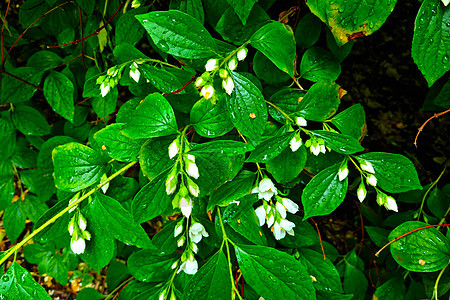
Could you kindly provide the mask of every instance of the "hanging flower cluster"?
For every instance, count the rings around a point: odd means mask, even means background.
[[[255,212],[259,220],[260,226],[267,224],[268,228],[271,228],[275,238],[279,240],[285,237],[287,233],[293,236],[295,224],[293,222],[286,220],[287,212],[294,214],[298,212],[299,207],[296,203],[289,199],[280,197],[276,188],[271,179],[266,177],[259,182],[258,186],[253,189],[251,193],[258,193],[258,198],[265,200],[262,205],[255,209]]]
[[[108,69],[105,75],[99,76],[95,83],[100,85],[101,96],[104,97],[118,84],[121,77],[122,72],[125,68],[127,64],[121,64],[123,65],[114,66]],[[133,62],[129,65],[129,76],[138,84],[140,77],[141,74],[139,70],[139,65],[143,62],[138,60]]]
[[[87,226],[87,221],[78,208],[76,212],[71,219],[68,226],[68,230],[71,237],[71,241],[70,246],[72,250],[75,254],[82,254],[85,250],[86,244],[85,240],[90,240],[91,234],[86,230]]]

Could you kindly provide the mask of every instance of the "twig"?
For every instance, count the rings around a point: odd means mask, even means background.
[[[80,53],[83,67],[86,72],[87,69],[84,60],[83,42],[83,31],[82,14],[81,8],[79,5],[79,10],[80,28],[81,41],[80,46],[81,50]]]
[[[0,73],[5,73],[3,74],[7,75],[28,85],[31,86],[40,91],[44,91],[43,90],[42,88],[31,83],[21,78],[17,77],[17,76],[6,71],[0,69]]]
[[[322,240],[320,231],[317,224],[314,220],[314,219],[310,217],[311,220],[314,224],[316,228],[319,238],[321,247],[323,254],[324,260],[326,260],[326,257],[324,249]]]
[[[100,27],[90,34],[77,40],[63,44],[59,45],[51,46],[47,46],[47,48],[57,48],[65,46],[72,44],[77,44],[77,43],[85,40],[96,34],[97,34],[109,24],[120,10],[120,9],[123,5],[123,2],[121,2],[119,6],[115,12],[105,24]]]
[[[4,52],[3,48],[4,42],[4,31],[5,25],[7,21],[6,20],[9,10],[9,8],[11,0],[8,0],[8,2],[7,7],[5,12],[4,21],[2,25],[1,34],[1,46],[0,44],[1,52],[1,60],[3,63],[3,58]]]
[[[439,113],[436,113],[431,117],[424,122],[420,128],[419,128],[415,138],[414,143],[414,144],[417,149],[417,140],[419,136],[419,135],[422,131],[428,122],[435,118],[437,118],[442,115],[447,113],[450,112],[450,109],[447,110]]]
[[[191,80],[190,80],[182,87],[181,88],[169,93],[162,93],[163,97],[165,95],[169,95],[173,94],[178,93],[178,94],[183,90],[191,83],[195,80],[196,76],[194,76],[196,75],[192,76]]]

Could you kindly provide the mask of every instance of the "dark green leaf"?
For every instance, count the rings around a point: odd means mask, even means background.
[[[15,149],[16,137],[16,131],[14,127],[14,125],[10,118],[0,118],[0,138],[2,142],[1,144],[0,142],[0,153],[2,153],[2,159],[6,159],[10,157],[13,153]]]
[[[155,178],[163,172],[167,170],[173,166],[177,157],[170,159],[168,153],[168,149],[170,145],[176,137],[174,136],[170,136],[168,137],[163,137],[150,139],[145,142],[142,146],[140,150],[139,159],[139,163],[144,176],[146,176],[149,180],[153,180]]]
[[[205,16],[204,14],[203,5],[201,0],[174,0],[170,1],[169,9],[175,9],[183,12],[189,15],[190,15],[196,19],[202,24],[204,23]]]
[[[149,58],[139,50],[132,45],[127,43],[121,43],[115,47],[113,52],[114,56],[117,60],[117,63],[123,64],[124,63],[128,63],[133,60],[144,59]],[[129,72],[124,72],[124,76],[127,73]],[[104,75],[104,73],[102,74],[98,74],[100,75]]]
[[[387,192],[395,193],[399,193],[422,188],[419,181],[417,173],[412,162],[404,156],[397,154],[377,152],[371,152],[373,153],[368,153],[357,156],[357,159],[363,159],[371,163],[375,172],[375,176],[377,179],[377,185]]]
[[[152,12],[145,14],[135,16],[148,33],[157,47],[164,52],[178,57],[190,59],[205,58],[213,56],[217,50],[216,44],[211,36],[198,20],[188,14],[176,10]]]
[[[166,99],[158,93],[154,93],[147,96],[138,106],[135,111],[132,119],[123,128],[123,134],[132,138],[146,138],[170,135],[171,134],[177,133],[177,125],[174,113],[172,108]]]
[[[237,260],[246,282],[259,294],[266,299],[296,299],[300,294],[305,299],[316,300],[315,291],[311,279],[305,267],[291,256],[278,250],[262,246],[242,245],[236,245],[235,248]]]
[[[300,104],[297,115],[301,116],[309,120],[321,122],[334,114],[337,110],[340,102],[339,97],[339,85],[333,82],[327,81],[322,81],[314,84],[307,92],[305,96],[301,99]]]
[[[104,97],[93,97],[92,103],[92,107],[99,118],[103,118],[114,112],[116,108],[118,97],[118,90],[115,86],[115,88],[111,89],[108,94]]]
[[[104,298],[104,295],[103,295],[95,289],[93,288],[86,287],[84,288],[78,292],[77,296],[77,300],[100,300]]]
[[[266,163],[266,167],[268,172],[272,175],[277,182],[282,183],[286,183],[291,181],[295,179],[301,173],[305,166],[307,159],[307,152],[306,148],[303,144],[296,152],[293,152],[290,147],[285,148],[280,154]]]
[[[331,123],[337,127],[343,134],[349,135],[359,140],[362,136],[364,132],[365,121],[365,117],[364,108],[360,104],[356,104],[338,114],[331,119]]]
[[[289,81],[290,79],[289,75],[278,68],[264,55],[261,52],[257,51],[253,59],[253,69],[258,78],[269,84],[275,85],[285,83]]]
[[[227,0],[228,4],[233,8],[236,14],[237,14],[241,21],[244,26],[246,25],[247,20],[254,5],[258,0]]]
[[[357,139],[351,136],[334,132],[323,130],[315,130],[310,133],[316,137],[324,140],[325,145],[334,151],[341,154],[351,154],[365,150],[364,149]]]
[[[209,100],[201,98],[193,107],[190,114],[191,118],[191,122],[194,124],[194,128],[199,135],[206,137],[212,138],[224,135],[225,134],[232,130],[234,126],[230,120],[227,110],[226,111],[225,101],[220,101],[220,99],[214,103]]]
[[[284,24],[277,22],[273,22],[264,26],[252,35],[251,40],[251,45],[255,48],[260,51],[276,65],[281,70],[287,73],[292,78],[294,74],[294,62],[296,54],[295,38],[291,29],[287,29]]]
[[[178,78],[168,71],[163,68],[159,68],[151,65],[144,64],[139,66],[139,69],[142,73],[145,78],[149,80],[151,84],[155,86],[158,90],[164,93],[168,93],[173,92],[182,87],[182,85]]]
[[[214,141],[200,144],[195,144],[189,153],[194,155],[198,154],[217,153],[224,154],[228,156],[233,156],[243,154],[247,152],[251,151],[255,148],[248,144],[236,141],[228,140],[218,140]]]
[[[36,86],[38,86],[41,80],[43,73],[34,68],[28,67],[20,67],[11,72],[14,77],[4,75],[2,81],[1,98],[0,104],[11,103],[15,104],[29,100],[34,94],[36,90],[36,88],[27,84],[26,84],[16,78],[24,80]]]
[[[117,260],[113,260],[109,266],[108,267],[108,271],[106,280],[107,284],[109,290],[113,290],[124,280],[128,277],[130,276],[130,274],[128,270],[128,267],[123,263]]]
[[[379,298],[377,299],[396,300],[403,300],[406,294],[406,287],[405,287],[403,278],[401,276],[397,276],[385,282],[380,286],[376,288],[375,295]]]
[[[288,133],[270,138],[263,141],[252,151],[250,155],[245,162],[259,162],[264,163],[269,161],[279,155],[288,146],[294,135],[293,131]]]
[[[20,168],[35,168],[37,163],[37,159],[38,153],[30,147],[29,142],[24,138],[18,138],[16,142],[16,143],[13,155],[12,154],[11,160],[14,164],[15,165]]]
[[[372,226],[366,226],[364,227],[369,235],[370,239],[373,241],[376,246],[381,247],[382,247],[389,242],[388,239],[389,231],[386,229],[380,227]]]
[[[443,268],[449,263],[450,255],[450,241],[441,233],[435,228],[426,228],[414,232],[407,235],[394,242],[390,245],[391,253],[393,257],[399,265],[410,271],[417,272],[434,272]],[[392,240],[402,235],[422,227],[429,226],[425,223],[416,221],[408,221],[395,228],[389,235],[389,240]]]
[[[325,80],[335,81],[341,73],[341,69],[340,64],[336,57],[327,50],[317,47],[313,47],[308,49],[307,49],[302,58],[300,68],[300,74],[302,78],[315,82]]]
[[[46,118],[38,111],[30,106],[24,105],[19,105],[14,107],[14,109],[11,114],[11,118],[17,130],[21,131],[24,135],[45,135],[50,133],[50,127],[47,122]]]
[[[319,38],[321,30],[321,23],[319,19],[311,13],[308,13],[300,19],[298,23],[297,27],[295,31],[295,36],[297,47],[304,49],[308,48],[312,46],[316,43]]]
[[[87,15],[91,15],[93,12],[95,6],[95,2],[94,1],[86,0],[76,0],[77,4],[84,10]]]
[[[179,255],[174,253],[174,254],[162,256],[155,255],[153,250],[144,249],[134,253],[130,256],[128,260],[128,264],[129,270],[134,277],[138,280],[146,282],[158,282],[166,280],[174,271],[172,268],[173,263],[179,259]]]
[[[49,69],[54,68],[64,62],[62,58],[57,54],[55,52],[47,51],[40,51],[35,53],[28,59],[26,67],[34,68],[45,71]]]
[[[3,217],[3,225],[5,229],[7,235],[9,239],[13,242],[18,238],[25,228],[26,217],[25,213],[23,209],[23,202],[19,199],[10,205],[8,207],[5,211]]]
[[[361,300],[365,299],[367,289],[368,285],[368,282],[363,272],[354,266],[345,261],[345,267],[343,287],[345,292],[349,294],[353,294],[353,300]]]
[[[303,206],[305,211],[304,220],[310,217],[329,214],[335,210],[340,205],[344,199],[347,191],[348,181],[348,177],[342,181],[339,181],[338,172],[340,164],[336,164],[323,170],[313,177],[313,178],[306,186],[301,197]]]
[[[174,234],[175,226],[179,223],[174,221],[166,224],[163,227],[152,239],[152,242],[158,250],[157,254],[161,256],[171,254],[178,248],[177,241],[179,237],[175,237]]]
[[[140,41],[144,33],[144,29],[140,25],[138,20],[136,20],[135,15],[144,13],[148,11],[149,6],[145,6],[130,10],[129,10],[118,19],[115,28],[115,44],[118,45],[125,43],[130,43],[128,44],[134,45]]]
[[[13,166],[10,160],[0,160],[0,209],[4,209],[10,205],[14,195],[15,191],[14,175],[13,170]]]
[[[35,236],[34,240],[44,243],[58,239],[62,238],[64,236],[68,236],[69,215],[66,212],[62,217],[58,218],[55,222],[46,227],[42,230]],[[69,198],[60,201],[47,210],[39,219],[35,224],[35,228],[39,228],[52,218],[63,210],[67,208],[69,202]]]
[[[74,115],[75,112],[73,98],[74,92],[74,88],[73,84],[67,76],[61,73],[54,71],[52,71],[46,78],[44,82],[44,95],[46,99],[54,111],[73,123]]]
[[[295,224],[294,233],[295,231],[294,237],[288,234],[278,242],[282,245],[289,248],[300,248],[309,247],[320,243],[320,241],[317,232],[307,221],[303,221],[299,216],[295,215],[288,215],[287,219]]]
[[[445,217],[447,211],[450,206],[450,197],[449,195],[445,195],[440,189],[436,188],[434,188],[430,193],[426,201],[426,203],[428,208],[436,217],[441,218]]]

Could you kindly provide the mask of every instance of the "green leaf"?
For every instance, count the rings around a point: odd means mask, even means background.
[[[151,65],[143,64],[139,65],[139,69],[142,73],[145,78],[149,80],[151,84],[155,86],[158,90],[164,93],[168,93],[173,92],[182,87],[182,85],[178,78],[168,71],[163,68],[159,68]]]
[[[128,259],[128,266],[131,273],[137,280],[147,282],[158,282],[166,280],[174,271],[172,268],[173,263],[179,259],[179,255],[175,253],[170,255],[160,256],[154,254],[154,251],[145,249],[139,251],[132,254]]]
[[[106,152],[107,155],[119,161],[126,162],[137,161],[141,147],[145,140],[132,139],[127,137],[121,133],[121,129],[123,124],[119,123],[115,123],[110,125],[103,129],[95,133],[94,138],[99,145],[101,145],[101,149]]]
[[[118,95],[118,91],[117,87],[114,87],[114,88],[110,90],[108,94],[104,97],[93,97],[92,103],[92,107],[99,118],[103,118],[107,116],[115,111],[117,105]]]
[[[364,149],[357,139],[351,136],[330,131],[322,130],[314,130],[309,132],[315,137],[323,139],[326,146],[340,154],[351,154],[365,150]]]
[[[287,73],[290,77],[294,77],[294,62],[296,55],[295,39],[292,30],[287,28],[284,24],[277,22],[273,22],[265,25],[252,35],[251,40],[251,45],[255,48],[260,51],[276,65],[281,70]]]
[[[205,17],[204,12],[203,5],[201,0],[173,0],[171,1],[170,2],[169,9],[175,9],[183,12],[189,15],[190,15],[196,19],[203,25]]]
[[[85,287],[77,293],[77,300],[100,300],[104,298],[104,296],[94,288]]]
[[[24,138],[18,138],[15,144],[14,154],[11,156],[11,160],[17,167],[26,169],[27,168],[36,168],[38,152],[32,149],[28,141]]]
[[[301,198],[305,213],[303,220],[305,220],[310,217],[330,214],[332,212],[341,204],[345,197],[348,185],[348,177],[342,181],[339,181],[338,172],[340,164],[336,164],[323,170],[313,177],[313,179],[308,183],[303,191]]]
[[[266,167],[268,172],[273,176],[276,181],[283,184],[291,181],[295,179],[301,173],[305,166],[307,159],[307,155],[306,148],[303,144],[296,152],[292,152],[290,147],[285,148],[280,154],[266,163]]]
[[[118,19],[115,28],[115,45],[118,45],[126,43],[133,45],[137,44],[141,39],[145,31],[140,25],[138,20],[135,17],[135,15],[144,13],[148,11],[149,7],[144,5],[143,7],[139,7],[135,9],[129,10]]]
[[[331,123],[337,127],[343,134],[351,136],[359,140],[364,135],[365,117],[364,109],[360,104],[356,104],[338,114],[331,119]]]
[[[146,138],[170,135],[171,134],[177,133],[177,124],[173,110],[168,101],[159,93],[155,93],[147,96],[139,105],[136,109],[131,120],[126,124],[124,126],[122,130],[125,135],[131,138]]]
[[[124,280],[128,277],[130,276],[130,274],[126,265],[120,261],[116,260],[112,260],[110,265],[108,267],[108,271],[106,280],[108,288],[108,289],[113,290]],[[91,299],[86,299],[89,300]]]
[[[20,67],[10,72],[15,77],[4,75],[2,81],[2,86],[0,98],[0,104],[10,103],[15,104],[29,100],[34,94],[36,90],[36,88],[25,83],[15,78],[19,78],[28,82],[36,86],[38,86],[42,78],[43,72],[31,67]]]
[[[45,135],[50,133],[50,127],[47,122],[46,118],[38,111],[30,106],[24,105],[19,105],[14,107],[14,109],[11,114],[11,118],[17,130],[21,132],[25,135],[39,135],[37,136]]]
[[[308,247],[319,244],[320,242],[317,232],[307,221],[303,221],[299,216],[295,215],[290,215],[289,213],[287,219],[295,224],[294,233],[294,237],[288,234],[282,239],[278,241],[282,246],[290,248],[301,248]]]
[[[345,261],[345,267],[343,287],[345,292],[349,294],[353,294],[353,300],[361,300],[365,299],[367,289],[368,285],[368,282],[363,272],[354,266]]]
[[[393,10],[397,0],[381,0],[376,2],[369,0],[339,0],[335,1],[331,0],[311,0],[306,3],[311,11],[325,23],[331,30],[338,45],[341,46],[355,38],[362,36],[368,36],[377,30],[383,25],[387,18]]]
[[[439,189],[438,188],[434,188],[430,193],[426,201],[426,204],[428,208],[433,214],[434,215],[439,218],[444,218],[450,205],[450,195],[445,195],[445,193]]]
[[[327,50],[317,47],[314,47],[307,49],[302,58],[300,66],[300,74],[302,78],[312,81],[317,82],[322,80],[326,80],[335,81],[341,73],[341,69],[340,64],[336,57],[331,53]]]
[[[121,43],[114,48],[113,53],[114,57],[117,59],[117,63],[121,64],[128,63],[133,60],[145,59],[149,58],[139,50],[132,45],[127,43]],[[129,72],[123,72],[124,76],[128,76],[125,74]],[[101,73],[103,74],[97,74],[100,75],[105,75],[105,73]],[[131,81],[129,82],[135,82],[133,81],[135,80]]]
[[[403,278],[401,276],[397,276],[385,282],[380,286],[376,288],[375,294],[378,298],[379,299],[386,299],[390,300],[390,299],[394,300],[395,299],[401,300],[405,298],[406,292],[406,287],[405,287]]]
[[[220,101],[221,99],[213,103],[209,100],[203,98],[195,103],[190,113],[191,121],[193,124],[195,130],[199,135],[210,138],[218,137],[223,135],[227,133],[232,130],[234,126],[230,119],[225,105],[227,103],[224,101]]]
[[[92,205],[92,213],[100,224],[101,223],[104,228],[108,228],[110,235],[122,242],[126,244],[130,244],[140,248],[154,248],[149,238],[143,228],[137,223],[133,222],[133,215],[128,211],[116,200],[100,193],[96,193],[90,205]]]
[[[280,136],[276,136],[265,140],[260,143],[251,153],[249,157],[247,158],[246,162],[259,162],[264,163],[269,161],[279,155],[288,146],[294,135],[294,132],[289,132]]]
[[[15,191],[14,175],[13,170],[13,166],[10,160],[5,160],[1,159],[0,162],[0,209],[4,209],[10,205],[14,195]]]
[[[185,300],[201,300],[205,299],[209,300],[222,299],[231,299],[231,293],[232,287],[228,272],[228,264],[225,255],[222,251],[218,251],[203,265],[191,279],[188,284],[183,295]]]
[[[410,271],[417,272],[434,272],[442,269],[449,263],[450,257],[450,240],[435,228],[425,228],[409,234],[392,243],[390,246],[392,256],[399,265]],[[394,229],[389,235],[390,241],[402,235],[422,227],[429,226],[425,223],[416,221],[407,221]]]
[[[194,59],[211,57],[216,53],[217,47],[212,37],[199,21],[188,14],[175,10],[151,12],[144,14],[135,16],[148,33],[157,47],[164,52],[181,58]]]
[[[61,73],[55,71],[51,71],[44,81],[44,95],[47,101],[50,105],[54,111],[62,116],[66,119],[73,123],[75,110],[74,105],[73,97],[74,93],[74,88],[73,84],[69,78],[65,75]]]
[[[253,57],[253,69],[258,78],[269,84],[275,85],[282,84],[287,82],[291,79],[288,74],[282,71],[274,64],[264,55],[258,50]]]
[[[223,207],[227,205],[234,200],[237,200],[242,197],[249,193],[252,189],[256,178],[256,174],[250,171],[242,170],[234,179],[226,183],[211,193],[210,197],[208,202],[207,211],[212,211],[216,205]]]
[[[0,297],[7,299],[14,299],[21,300],[30,299],[43,300],[47,300],[51,299],[46,290],[34,280],[30,273],[24,268],[20,266],[17,262],[13,262],[6,273],[4,273],[0,279]]]
[[[94,10],[95,4],[95,2],[94,1],[86,0],[76,0],[77,4],[83,9],[88,16],[92,14]]]
[[[13,242],[18,238],[25,228],[26,217],[25,213],[23,209],[23,202],[19,199],[10,205],[8,207],[5,211],[3,217],[3,225],[5,229],[7,235],[9,239]]]
[[[343,291],[339,274],[332,262],[328,259],[324,260],[324,254],[305,248],[300,249],[301,255],[300,260],[307,269],[310,276],[314,276],[313,285],[318,290],[328,291],[342,293]]]
[[[45,203],[41,201],[38,197],[28,193],[25,198],[25,200],[23,204],[23,211],[30,220],[34,223],[36,223],[41,216],[47,211],[48,207]]]
[[[57,54],[55,52],[49,51],[41,51],[34,53],[28,60],[26,66],[27,67],[39,69],[43,71],[54,68],[59,65],[64,63],[63,59]]]
[[[297,115],[305,118],[309,120],[321,122],[331,116],[336,112],[338,108],[340,103],[339,96],[339,92],[340,86],[333,82],[327,81],[322,81],[314,84],[307,92],[305,96],[301,99]]]
[[[321,30],[321,23],[319,19],[312,13],[308,13],[302,17],[299,21],[295,31],[295,38],[297,47],[302,48],[300,49],[305,49],[309,48],[315,44],[319,38]]]
[[[370,238],[374,243],[377,247],[382,247],[389,242],[388,239],[389,231],[386,229],[380,227],[372,226],[367,226],[363,227],[365,228]]]
[[[14,153],[16,141],[16,131],[14,127],[14,125],[10,118],[0,118],[0,138],[2,142],[1,144],[0,142],[0,153],[2,153],[2,159],[6,159],[8,158]]]
[[[167,172],[164,172],[141,188],[134,198],[132,204],[131,212],[136,223],[140,223],[145,222],[154,218],[162,213],[171,206],[171,201],[165,190],[165,182],[167,178]]]
[[[424,0],[420,8],[415,21],[414,35],[412,45],[412,50],[411,54],[415,62],[427,81],[429,87],[441,77],[445,73],[450,69],[450,50],[449,28],[450,16],[450,6],[445,6],[437,0]]]
[[[258,0],[227,0],[228,4],[232,7],[244,26],[246,25],[247,20],[254,5]]]
[[[52,155],[54,166],[55,187],[64,191],[75,192],[88,187],[100,180],[101,176],[106,172],[106,164],[101,155],[91,148],[78,143],[71,142],[57,147],[53,150]]]
[[[219,152],[228,156],[233,156],[243,154],[247,152],[251,151],[255,148],[253,146],[248,144],[236,141],[228,140],[215,140],[217,141],[208,142],[200,144],[190,144],[194,147],[188,153],[194,155],[199,154],[203,154],[214,153]]]
[[[245,280],[258,294],[267,299],[297,299],[299,294],[305,299],[316,300],[315,291],[311,279],[307,271],[302,264],[286,253],[280,251],[272,248],[262,246],[242,245],[235,245],[236,256],[241,270],[244,276]]]
[[[399,193],[411,190],[422,189],[417,173],[412,162],[407,158],[401,155],[397,154],[377,152],[373,152],[360,155],[356,157],[359,160],[363,159],[371,163],[375,172],[375,176],[377,179],[377,185],[387,192],[394,193]]]
[[[168,153],[168,149],[170,145],[176,137],[174,136],[169,136],[167,137],[162,137],[150,139],[145,142],[142,146],[140,150],[139,163],[144,176],[145,176],[150,180],[152,180],[165,171],[172,167],[176,161],[177,157],[170,159]]]
[[[23,250],[25,258],[29,263],[38,264],[38,269],[40,274],[47,274],[47,275],[55,278],[60,284],[64,285],[68,282],[69,276],[69,271],[76,267],[78,263],[77,257],[70,251],[66,248],[63,249],[62,254],[60,254],[60,249],[56,247],[55,243],[52,242],[44,244],[33,243],[25,246]]]
[[[174,231],[176,226],[178,222],[175,221],[164,224],[163,228],[157,233],[156,233],[152,239],[152,242],[158,250],[157,254],[161,256],[173,253],[178,247],[177,243],[178,237],[174,237]]]
[[[260,90],[246,77],[236,72],[230,71],[235,87],[231,96],[227,98],[227,105],[231,120],[235,126],[240,132],[254,141],[259,142],[268,117],[267,112],[267,107],[263,96]]]
[[[66,213],[55,221],[55,222],[44,228],[35,236],[34,240],[43,243],[47,243],[47,242],[62,238],[63,236],[67,236],[68,233],[69,215]],[[36,223],[34,227],[39,228],[52,218],[63,210],[67,208],[70,198],[67,198],[60,201],[47,210],[44,214],[41,215],[39,219]]]

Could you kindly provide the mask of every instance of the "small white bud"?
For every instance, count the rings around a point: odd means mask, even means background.
[[[177,155],[179,151],[179,139],[177,138],[171,143],[168,149],[169,157],[171,159]]]
[[[290,142],[290,147],[292,151],[292,152],[296,152],[301,146],[302,144],[302,140],[300,136],[296,134],[292,139]]]
[[[362,203],[365,198],[366,198],[367,192],[367,191],[363,182],[362,180],[357,190],[357,196],[360,202]]]
[[[86,243],[85,245],[85,240],[81,237],[80,237],[76,239],[73,237],[72,237],[70,246],[72,250],[75,254],[81,254],[85,251]]]
[[[73,196],[69,202],[68,206],[70,206],[79,199],[80,193],[79,191],[78,193],[74,195],[76,196]],[[69,213],[71,213],[79,206],[77,205],[73,206],[69,211]]]
[[[186,171],[188,175],[196,179],[198,179],[199,175],[199,171],[197,165],[195,163],[188,160],[186,164]]]
[[[197,88],[202,86],[206,83],[204,79],[201,77],[200,77],[196,79],[195,84],[195,85]]]
[[[175,226],[174,233],[174,237],[176,237],[182,233],[183,229],[183,222],[181,221]]]
[[[187,177],[188,181],[188,187],[189,191],[194,197],[198,197],[199,193],[199,188],[197,184],[190,179],[188,178]]]
[[[371,185],[375,187],[377,184],[377,179],[373,174],[369,174],[366,179],[367,183],[367,184]]]
[[[296,120],[296,124],[299,126],[307,126],[307,120],[305,118],[301,117],[297,117]]]
[[[176,189],[177,185],[177,177],[179,176],[173,174],[169,174],[168,178],[167,178],[165,183],[166,187],[166,191],[167,195],[171,195]]]
[[[312,153],[316,156],[318,156],[320,154],[321,150],[321,148],[319,144],[317,143],[314,144],[316,145],[312,144],[310,148],[311,153]]]
[[[159,300],[164,300],[165,298],[166,290],[165,290],[162,292],[161,293],[159,296]]]
[[[185,218],[189,218],[189,217],[192,211],[192,201],[190,197],[188,195],[187,197],[183,197],[180,202],[180,208],[183,215],[187,217]]]
[[[396,202],[394,198],[390,196],[387,196],[385,200],[384,205],[386,209],[391,210],[397,212],[398,212],[398,207]]]
[[[326,148],[324,144],[321,144],[320,147],[320,152],[324,154],[326,153]]]
[[[177,246],[180,247],[182,247],[184,244],[185,240],[185,236],[181,236],[178,240],[177,242]]]
[[[132,79],[137,83],[139,82],[140,74],[140,70],[139,72],[138,68],[134,68],[134,69],[135,70],[131,69],[129,74]]]
[[[341,181],[348,177],[349,171],[347,165],[345,165],[340,167],[338,173],[339,181]]]
[[[364,160],[360,162],[360,165],[361,169],[369,173],[375,174],[375,171],[372,164],[368,161]]]
[[[102,97],[105,97],[109,92],[110,88],[109,83],[108,85],[105,81],[102,83],[100,88]]]
[[[444,5],[444,6],[448,6],[448,5],[450,2],[450,0],[441,0]]]
[[[222,79],[226,79],[228,76],[228,71],[225,69],[219,69],[219,75]]]
[[[201,91],[201,95],[206,99],[210,99],[214,95],[215,91],[212,85],[206,85],[208,86],[204,86]]]
[[[79,216],[79,220],[78,218],[79,223],[79,227],[82,231],[86,230],[87,224],[87,222],[84,216],[80,213]]]
[[[172,264],[171,268],[174,269],[178,266],[178,261],[176,261]]]
[[[68,229],[70,236],[74,235],[73,234],[74,228],[73,222],[70,222]]]
[[[248,51],[246,48],[244,48],[240,49],[237,53],[237,58],[239,61],[243,61],[246,58]]]
[[[205,70],[209,72],[214,70],[218,69],[219,66],[218,61],[217,59],[209,59],[206,64],[205,66]]]
[[[234,89],[234,83],[231,77],[228,77],[222,81],[222,86],[224,90],[225,90],[228,95],[232,95],[231,94]]]
[[[238,63],[236,58],[232,58],[228,63],[228,68],[233,71],[237,68],[237,65]]]

